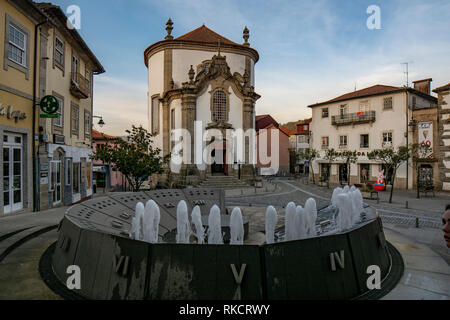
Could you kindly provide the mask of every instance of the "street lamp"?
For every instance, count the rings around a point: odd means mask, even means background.
[[[101,129],[105,124],[105,123],[102,118],[101,116],[93,116],[93,118],[98,118],[100,119],[98,123],[98,124],[100,127]]]

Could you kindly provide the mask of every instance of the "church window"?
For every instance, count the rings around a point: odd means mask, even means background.
[[[152,99],[152,108],[151,112],[152,124],[152,134],[158,134],[159,132],[159,97],[156,97]]]
[[[222,91],[216,91],[213,96],[213,120],[217,122],[222,122],[226,121],[226,109],[227,99],[226,94]]]

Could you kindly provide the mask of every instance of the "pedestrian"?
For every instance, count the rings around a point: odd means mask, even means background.
[[[447,247],[450,248],[450,204],[446,206],[445,211],[442,218],[443,227],[442,229],[444,233],[444,237]]]

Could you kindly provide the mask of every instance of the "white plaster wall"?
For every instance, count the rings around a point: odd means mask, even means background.
[[[232,91],[229,97],[230,99],[230,105],[229,122],[233,127],[235,129],[243,129],[243,107],[242,102]]]
[[[164,51],[160,51],[149,58],[148,65],[148,84],[149,88],[148,92],[150,97],[156,94],[162,94],[164,89]]]
[[[181,49],[173,49],[173,65],[172,71],[174,83],[176,88],[180,88],[183,82],[189,81],[188,73],[192,64],[194,69],[197,72],[197,66],[206,60],[210,60],[217,52]],[[221,55],[225,56],[227,64],[230,68],[231,74],[238,71],[242,76],[245,71],[245,57],[246,56],[232,53],[222,52]],[[253,67],[251,73],[254,74]]]
[[[211,85],[209,85],[207,90],[200,96],[197,98],[196,115],[196,120],[198,121],[202,121],[202,130],[205,130],[206,125],[211,122],[211,118],[210,99],[210,95],[209,91],[211,91]]]

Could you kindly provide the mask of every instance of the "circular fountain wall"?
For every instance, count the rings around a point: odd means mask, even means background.
[[[136,204],[152,199],[160,206],[161,216],[159,238],[163,239],[176,228],[176,207],[179,200],[185,200],[190,211],[198,204],[204,217],[214,204],[218,204],[225,215],[224,190],[214,189],[187,189],[154,191],[135,193],[121,193],[88,201],[70,208],[60,225],[58,238],[51,261],[53,272],[63,285],[70,275],[67,271],[68,266],[77,265],[81,271],[81,288],[73,291],[81,297],[92,299],[130,299],[173,300],[177,299],[202,300],[240,299],[251,300],[322,299],[350,299],[366,294],[369,290],[366,284],[368,278],[367,267],[375,265],[380,267],[382,279],[387,279],[393,266],[380,219],[375,217],[360,223],[357,227],[346,232],[300,240],[261,245],[208,245],[164,243],[153,244],[129,239],[129,234]]]

